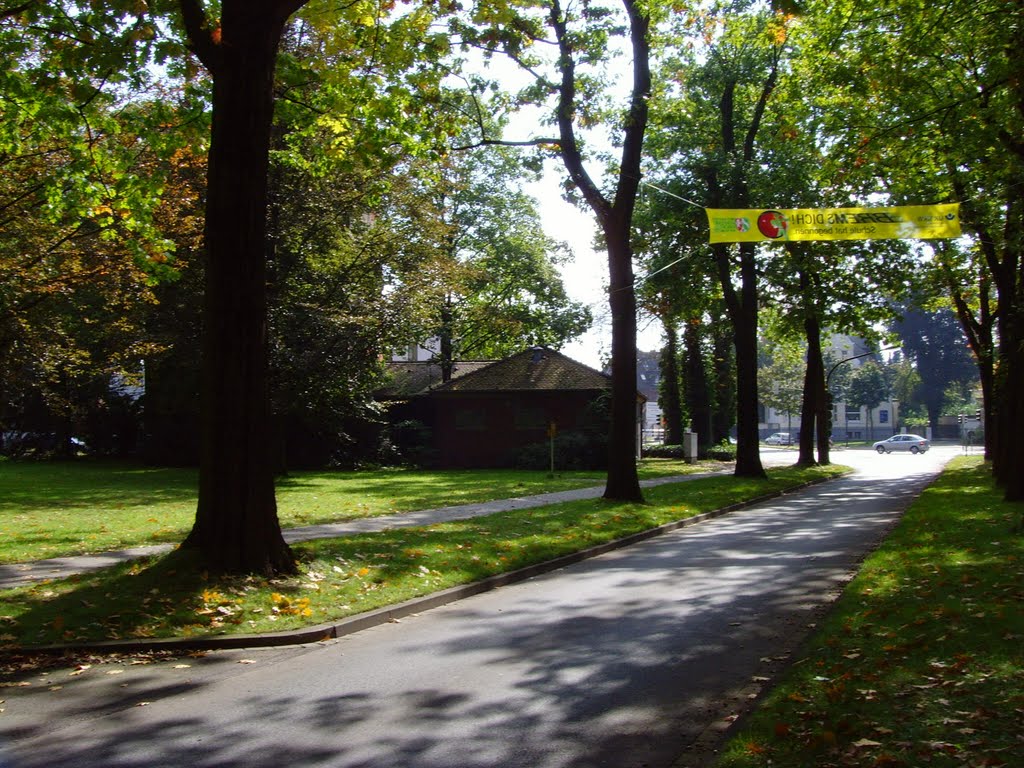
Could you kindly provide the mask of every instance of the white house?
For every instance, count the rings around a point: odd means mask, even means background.
[[[899,401],[891,400],[882,403],[868,413],[867,409],[861,406],[855,407],[843,401],[834,402],[832,417],[832,436],[834,440],[874,441],[886,438],[899,432]],[[781,413],[766,407],[760,427],[762,437],[775,432],[789,432],[796,436],[801,430],[800,413],[791,414]]]
[[[832,436],[834,440],[874,441],[886,438],[899,432],[899,418],[898,401],[890,400],[880,404],[869,412],[865,407],[850,405],[843,401],[834,402],[832,416]],[[847,365],[856,368],[868,361],[873,350],[864,339],[834,333],[827,343],[833,357],[840,361],[832,366]],[[789,432],[796,436],[801,430],[800,412],[789,414],[764,406],[760,427],[762,438],[774,432]]]

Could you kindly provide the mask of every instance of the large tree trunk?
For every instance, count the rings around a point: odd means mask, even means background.
[[[1019,437],[1024,426],[1024,407],[1020,394],[1024,385],[1024,258],[1005,256],[993,271],[999,298],[998,322],[999,360],[994,379],[994,394],[991,411],[993,435],[993,474],[996,481],[1004,488],[1006,501],[1024,501],[1024,452],[1021,448]],[[1008,254],[1013,246],[1009,243],[1006,247]]]
[[[1024,500],[1024,451],[1020,444],[1020,435],[1024,433],[1024,402],[1020,396],[1024,388],[1024,309],[1018,296],[1017,301],[1009,309],[1008,316],[1000,326],[1000,356],[999,371],[996,381],[996,405],[993,422],[997,420],[995,475],[1004,488],[1006,501],[1017,502]],[[1021,265],[1020,285],[1024,286],[1024,263]]]
[[[830,463],[829,451],[830,424],[825,412],[826,403],[824,363],[821,345],[821,333],[820,322],[815,310],[813,277],[807,270],[800,268],[799,275],[804,317],[803,323],[807,348],[806,370],[803,390],[798,464],[808,466],[815,465],[814,448],[817,443],[819,464]],[[796,249],[789,248],[791,254],[797,254]]]
[[[608,473],[604,498],[625,501],[643,501],[636,466],[637,425],[638,421],[636,339],[636,301],[630,239],[633,213],[640,181],[643,139],[647,124],[651,88],[649,27],[650,23],[646,6],[636,0],[622,0],[629,19],[633,82],[628,113],[622,124],[622,154],[614,199],[609,201],[587,171],[574,123],[577,108],[576,41],[568,28],[568,18],[558,1],[551,4],[549,20],[558,43],[560,79],[557,118],[561,156],[571,179],[596,215],[601,226],[608,252],[609,276],[609,301],[612,325],[612,394]]]
[[[739,294],[733,289],[728,247],[723,245],[712,245],[717,261],[720,281],[734,331],[734,343],[736,356],[737,406],[737,457],[734,475],[741,477],[766,477],[759,453],[757,365],[757,295],[754,250],[752,244],[743,243],[739,245],[741,264],[741,289]]]
[[[612,321],[612,393],[609,441],[608,472],[604,498],[625,501],[643,501],[636,464],[638,411],[637,387],[636,302],[632,264],[632,254],[629,244],[629,220],[611,217],[604,229],[607,244],[610,280],[609,299]]]
[[[807,365],[804,389],[804,403],[803,412],[808,420],[802,424],[799,464],[813,465],[815,443],[817,448],[817,463],[825,465],[830,464],[830,442],[831,432],[829,415],[826,411],[827,405],[824,365],[821,343],[821,333],[819,319],[815,316],[810,316],[805,319],[805,333],[807,344]],[[804,431],[809,433],[806,438],[807,450],[805,456],[805,440]]]
[[[994,322],[990,307],[990,281],[985,273],[980,276],[977,287],[978,316],[976,317],[964,296],[964,287],[957,282],[951,271],[944,271],[947,289],[952,299],[960,323],[976,361],[982,392],[983,407],[982,418],[985,461],[992,461],[994,453],[994,439],[995,420],[991,417],[995,395],[995,340],[993,336]],[[985,242],[982,247],[992,248],[991,242]]]
[[[207,252],[202,367],[199,499],[195,524],[185,543],[200,550],[210,569],[227,572],[285,573],[294,571],[295,560],[281,533],[276,511],[271,446],[266,307],[266,244],[267,180],[276,52],[288,13],[283,10],[284,3],[233,1],[223,2],[219,39],[199,40],[201,56],[214,78],[212,131],[209,156],[205,239]],[[195,13],[195,4],[182,2],[183,11]]]
[[[1021,445],[1021,436],[1024,432],[1024,286],[1024,205],[1018,185],[1015,190],[1011,185],[1005,202],[1004,253],[997,270],[993,264],[999,298],[1000,318],[1000,355],[996,402],[1000,411],[992,421],[996,431],[997,460],[1000,466],[999,476],[1003,480],[1006,501],[1017,502],[1024,500],[1024,449]],[[1024,26],[1018,22],[1015,26],[1008,51],[1012,66],[1010,75],[1016,119],[1014,132],[1001,131],[1003,144],[1015,154],[1018,162],[1024,155],[1024,137],[1019,120],[1024,110],[1024,66],[1019,52],[1024,42]],[[1024,2],[1016,0],[1014,4],[1018,18]],[[1019,182],[1022,178],[1019,172],[1013,177]],[[1024,513],[1019,524],[1024,528]]]

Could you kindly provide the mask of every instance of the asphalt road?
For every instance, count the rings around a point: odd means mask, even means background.
[[[688,528],[527,581],[333,641],[303,647],[223,652],[144,665],[99,665],[83,670],[58,670],[24,679],[31,685],[0,688],[0,738],[7,742],[15,768],[86,766],[94,768],[216,767],[487,768],[681,767],[705,765],[725,727],[785,665],[815,621],[916,494],[958,449],[940,446],[922,456],[837,451],[834,460],[856,466],[857,474]],[[767,450],[765,463],[792,462],[795,452]]]

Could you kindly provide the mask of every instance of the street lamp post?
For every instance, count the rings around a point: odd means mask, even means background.
[[[826,377],[825,386],[831,403],[830,379],[839,366],[850,361],[878,354],[885,351],[892,351],[902,348],[899,346],[892,346],[848,357],[840,360],[831,367]],[[844,415],[844,421],[847,425],[846,431],[847,439],[847,445],[849,436],[848,423]],[[847,411],[845,400],[844,401],[844,411]]]

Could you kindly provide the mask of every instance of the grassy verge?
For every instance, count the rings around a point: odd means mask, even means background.
[[[195,516],[197,477],[195,470],[151,467],[103,462],[24,462],[0,461],[0,563],[10,563],[151,544],[180,542],[188,532]],[[328,471],[294,473],[277,481],[277,496],[281,525],[289,527],[418,510],[444,505],[484,501],[598,485],[605,481],[602,472],[564,472],[551,477],[545,472],[494,470],[437,472],[400,469],[352,472]],[[640,464],[642,478],[705,471],[720,464],[689,465],[674,460],[648,459]]]
[[[840,467],[772,469],[767,480],[751,480],[722,476],[648,489],[646,505],[615,503],[597,499],[504,513],[457,522],[308,542],[295,546],[301,564],[299,577],[288,579],[216,578],[203,575],[185,552],[140,561],[71,579],[0,592],[0,642],[9,646],[136,637],[199,636],[213,634],[279,631],[326,622],[547,560],[637,532],[844,471]]]
[[[1021,504],[1004,504],[980,458],[954,459],[940,479],[918,499],[883,546],[870,557],[797,663],[730,742],[717,765],[721,768],[860,766],[872,768],[1002,766],[1024,766],[1024,741],[1021,737],[1024,708],[1024,538],[1013,526],[1021,519]]]

